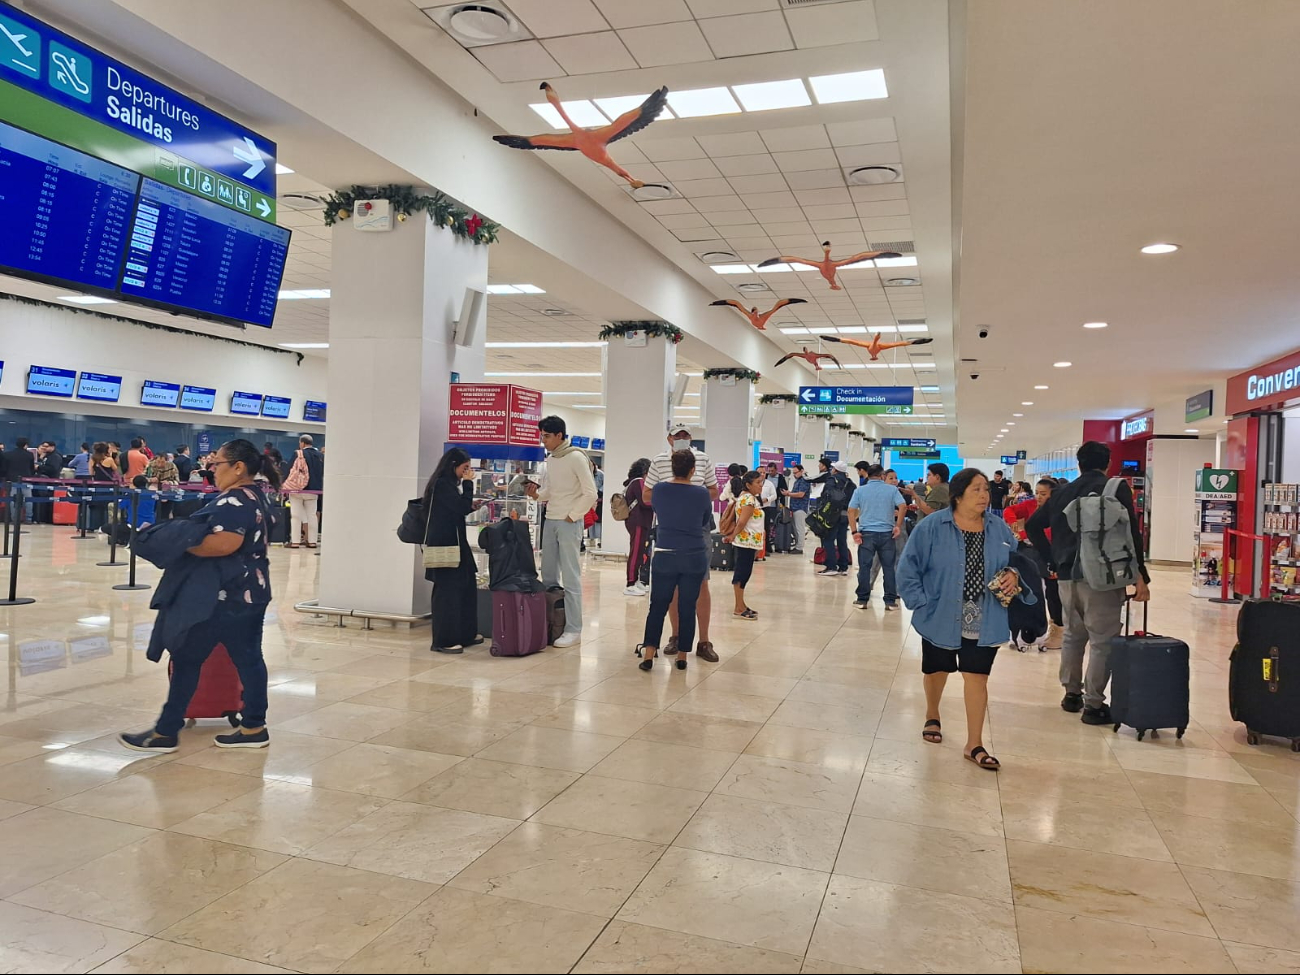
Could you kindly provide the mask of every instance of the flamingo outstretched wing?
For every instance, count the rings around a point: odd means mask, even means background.
[[[622,114],[609,125],[591,130],[606,143],[613,142],[633,134],[645,128],[658,118],[666,103],[668,90],[665,85],[653,93],[638,107]]]
[[[785,298],[776,302],[768,314],[772,313],[787,305],[799,303],[807,303],[807,299],[797,298]]]
[[[732,306],[748,316],[748,310],[739,302],[732,299],[718,299],[710,303],[710,306]]]
[[[801,355],[801,353],[791,352],[783,356],[775,363],[773,368],[777,367],[793,358]]]
[[[818,359],[825,358],[835,363],[837,368],[843,369],[843,367],[837,358],[833,354],[827,353],[816,353]],[[815,367],[820,368],[820,365]]]
[[[547,149],[570,151],[577,151],[577,146],[572,144],[573,138],[571,134],[543,134],[534,136],[504,135],[493,136],[493,141],[511,148],[530,150]]]
[[[831,263],[837,268],[842,267],[868,260],[873,260],[877,258],[897,258],[902,256],[899,252],[887,251],[866,251],[841,260],[836,260]]]
[[[819,262],[792,256],[784,256],[784,255],[768,259],[755,266],[760,267],[765,267],[781,263],[798,264],[819,268],[823,265]]]
[[[853,345],[865,345],[867,344],[855,340],[842,338],[837,336],[827,334],[817,336],[823,341],[848,344]]]
[[[918,345],[930,344],[935,340],[931,337],[926,337],[922,338],[913,338],[906,344],[915,346]]]

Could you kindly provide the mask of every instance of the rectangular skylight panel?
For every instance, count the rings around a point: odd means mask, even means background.
[[[740,85],[733,85],[732,90],[746,111],[761,111],[784,108],[806,106],[812,104],[802,79],[796,79]]]
[[[639,107],[648,98],[649,94],[641,95],[617,96],[592,99],[596,104],[612,121],[624,113]],[[658,119],[670,119],[674,117],[670,109],[666,105],[659,115]]]
[[[819,104],[828,104],[852,101],[884,98],[889,97],[882,68],[869,70],[811,77],[809,81]]]
[[[719,264],[710,266],[717,274],[745,274],[752,273],[753,270],[749,264]]]
[[[711,116],[738,113],[743,111],[726,87],[691,89],[668,92],[668,103],[679,118]]]

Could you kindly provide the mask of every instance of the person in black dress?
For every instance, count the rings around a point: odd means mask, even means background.
[[[426,569],[426,578],[434,584],[431,600],[433,638],[432,651],[443,653],[462,653],[465,647],[483,643],[477,631],[476,565],[467,539],[466,518],[475,508],[473,497],[474,475],[469,454],[461,448],[452,448],[441,458],[425,489],[424,501],[429,517],[425,535],[425,546],[458,546],[461,554],[459,564],[451,568]]]

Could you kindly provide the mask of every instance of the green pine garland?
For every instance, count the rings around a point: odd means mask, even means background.
[[[425,212],[435,225],[449,229],[457,236],[471,241],[475,244],[491,244],[498,240],[500,225],[462,208],[440,191],[432,195],[417,193],[413,186],[390,184],[372,187],[353,185],[347,189],[336,191],[326,198],[323,216],[324,223],[329,226],[351,217],[358,200],[387,199],[398,221],[404,221],[410,214]]]
[[[831,429],[848,430],[850,429],[850,425],[846,423],[838,422],[831,422],[829,425]]]
[[[764,394],[759,397],[759,404],[788,403],[794,403],[798,398],[792,394]]]
[[[617,321],[608,323],[601,328],[598,337],[603,340],[621,337],[634,332],[641,332],[649,336],[666,338],[674,345],[680,343],[685,336],[683,330],[676,326],[669,323],[657,320],[644,320],[640,321]]]
[[[760,373],[750,369],[739,367],[721,367],[704,370],[703,375],[704,380],[717,377],[733,376],[738,380],[746,379],[753,383],[757,383],[761,377]]]

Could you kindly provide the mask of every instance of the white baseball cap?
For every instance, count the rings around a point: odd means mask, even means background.
[[[680,434],[686,433],[685,434],[690,435],[691,431],[690,427],[678,424],[671,426],[668,432],[668,436],[675,438]]]
[[[845,473],[848,471],[847,462],[843,461],[835,461],[832,465],[833,469],[838,472]]]

